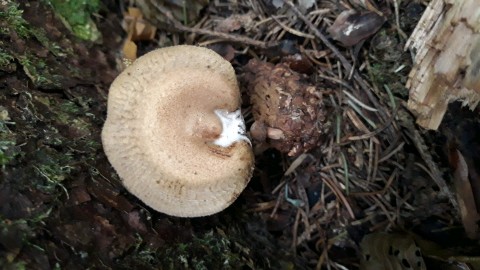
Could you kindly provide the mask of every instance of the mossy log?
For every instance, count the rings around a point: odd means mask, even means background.
[[[409,90],[408,108],[416,115],[418,124],[424,128],[436,130],[439,126],[450,102],[457,101],[462,101],[463,105],[474,109],[480,100],[480,2],[473,0],[458,1],[454,0],[432,0],[427,8],[417,26],[407,42],[406,49],[412,49],[416,53],[414,65],[409,75],[407,86]]]

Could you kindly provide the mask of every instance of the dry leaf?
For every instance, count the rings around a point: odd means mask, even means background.
[[[137,8],[129,7],[128,12],[124,14],[124,19],[122,23],[123,27],[127,33],[122,52],[123,52],[124,63],[126,66],[137,58],[137,47],[135,41],[149,40],[153,40],[155,36],[156,32],[156,27],[155,27],[144,20],[142,12]]]
[[[126,40],[123,47],[123,58],[130,62],[130,63],[134,61],[137,57],[137,48],[136,44],[132,41],[130,40]]]
[[[468,249],[468,247],[463,245],[461,246],[453,246],[451,245],[444,247],[436,243],[422,238],[415,234],[411,234],[417,244],[421,250],[424,258],[429,258],[429,262],[427,266],[432,269],[459,270],[480,270],[480,257],[473,255],[468,255],[462,252],[462,248]]]
[[[131,34],[131,40],[134,41],[149,40],[153,40],[156,33],[156,27],[150,24],[143,19],[143,15],[138,8],[129,7],[127,12],[124,16],[124,25],[125,29],[130,36]]]
[[[413,238],[407,235],[399,234],[390,234],[382,232],[366,235],[360,244],[361,250],[361,269],[370,270],[382,270],[386,269],[395,270],[413,269],[422,270],[426,269],[425,263],[421,254],[420,248],[416,244]]]
[[[455,187],[460,211],[461,219],[468,237],[472,239],[477,239],[479,235],[479,229],[477,223],[479,219],[479,215],[476,208],[474,196],[470,182],[469,177],[469,170],[466,162],[462,154],[455,148],[450,149],[449,158],[450,164],[453,168],[454,172],[453,174]]]

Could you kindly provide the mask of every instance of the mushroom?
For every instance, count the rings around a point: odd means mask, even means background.
[[[244,189],[252,175],[254,159],[250,141],[245,135],[245,124],[240,111],[240,93],[234,70],[231,64],[213,51],[206,48],[187,45],[182,45],[157,49],[139,58],[116,78],[110,88],[108,98],[107,117],[102,132],[102,143],[108,159],[120,177],[127,190],[153,209],[169,215],[183,217],[194,217],[210,215],[222,211],[232,203]]]

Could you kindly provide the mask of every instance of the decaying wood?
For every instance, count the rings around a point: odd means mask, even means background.
[[[426,129],[437,129],[447,109],[448,102],[457,101],[462,101],[463,105],[474,109],[480,100],[480,2],[473,0],[458,1],[454,0],[433,0],[427,8],[415,30],[407,42],[406,48],[416,51],[414,66],[409,75],[409,79],[407,83],[410,93],[408,104],[409,109],[417,116],[417,123]]]

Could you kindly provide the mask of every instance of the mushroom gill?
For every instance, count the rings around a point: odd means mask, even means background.
[[[146,204],[158,211],[172,216],[191,217],[210,215],[221,211],[230,205],[244,189],[251,177],[254,159],[249,140],[245,135],[245,125],[240,110],[240,93],[234,70],[230,63],[214,52],[205,48],[185,45],[157,49],[139,58],[119,75],[111,85],[108,99],[107,118],[102,131],[102,140],[105,153],[128,190]]]

